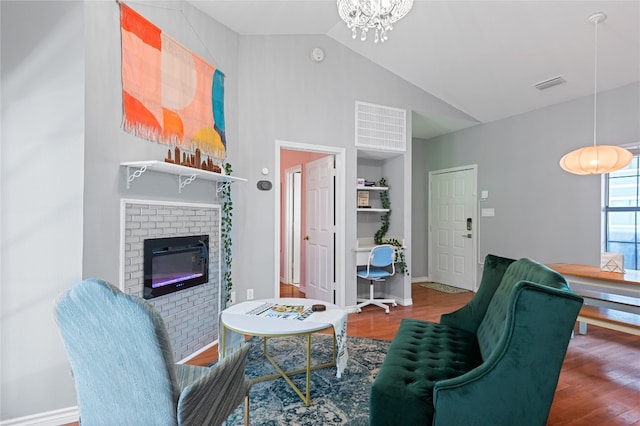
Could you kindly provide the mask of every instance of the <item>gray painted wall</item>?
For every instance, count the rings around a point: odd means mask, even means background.
[[[122,131],[119,12],[116,1],[76,2],[2,2],[2,181],[2,420],[74,406],[75,393],[61,341],[52,318],[52,299],[84,277],[99,277],[117,284],[119,279],[119,207],[121,198],[208,203],[217,203],[214,183],[196,181],[178,195],[175,177],[148,172],[127,190],[123,161],[165,158],[167,147],[134,137]],[[228,158],[236,175],[248,178],[250,182],[234,184],[234,285],[240,301],[251,286],[257,298],[272,296],[277,252],[272,254],[275,204],[274,191],[259,191],[254,187],[263,167],[275,170],[275,139],[347,148],[347,200],[355,199],[356,153],[354,146],[354,102],[359,100],[464,119],[469,117],[324,36],[241,37],[184,2],[132,2],[132,7],[226,74],[225,100]],[[411,150],[392,165],[395,170],[403,169],[403,181],[393,185],[404,189],[393,194],[400,231],[410,241],[410,190]],[[66,250],[55,250],[33,271],[26,248],[43,241],[57,248],[62,240]],[[352,254],[356,236],[355,208],[347,210],[347,255]],[[355,304],[355,254],[346,266],[348,292],[346,304]],[[318,45],[326,50],[325,62],[311,62],[310,51]],[[27,294],[22,273],[31,270]],[[22,237],[25,245],[16,248],[13,238]],[[409,286],[405,283],[398,291],[409,295]],[[16,85],[19,91],[6,90]]]
[[[1,335],[0,388],[0,419],[7,419],[75,405],[75,395],[67,361],[53,316],[53,302],[56,296],[81,278],[83,202],[84,88],[83,2],[24,2],[2,1],[0,5],[1,17],[1,144],[0,233],[1,239],[0,262]]]
[[[413,280],[426,280],[428,277],[428,236],[427,231],[428,227],[427,204],[427,193],[426,189],[428,174],[426,163],[426,153],[428,141],[420,139],[412,139],[412,176],[411,178],[413,187],[412,194],[411,219],[412,227],[412,246],[413,254],[410,259],[411,267],[411,275]]]
[[[215,203],[215,184],[197,181],[178,195],[174,176],[149,173],[126,190],[122,161],[164,158],[167,148],[132,136],[122,130],[119,17],[117,2],[2,2],[2,216],[2,420],[74,405],[75,397],[66,359],[50,312],[53,297],[82,277],[99,277],[117,283],[119,267],[119,202],[122,197],[173,201]],[[237,175],[250,181],[234,184],[234,286],[240,301],[250,287],[258,298],[272,296],[277,252],[273,254],[275,191],[258,191],[255,185],[264,166],[274,172],[276,139],[346,148],[346,200],[355,200],[357,154],[354,145],[354,104],[357,100],[463,119],[470,118],[325,36],[239,36],[184,2],[133,3],[133,7],[179,41],[226,73],[226,120],[229,145],[228,159]],[[414,276],[420,276],[427,250],[420,253],[410,243],[414,235],[423,242],[425,230],[417,227],[427,219],[415,194],[425,191],[426,172],[465,164],[478,164],[479,188],[491,191],[485,205],[497,209],[495,218],[483,218],[480,259],[488,252],[516,257],[529,256],[541,261],[596,263],[600,253],[600,178],[567,175],[556,164],[564,153],[591,141],[591,101],[587,98],[465,130],[425,142],[425,146],[386,163],[382,173],[390,178],[393,208],[391,235],[403,235],[408,242],[409,268]],[[638,126],[640,87],[636,84],[599,95],[600,140],[618,144],[640,141]],[[7,249],[19,233],[28,243],[56,242],[65,230],[65,250],[53,253],[29,282],[29,294],[24,294],[25,247]],[[346,235],[346,305],[355,304],[355,270],[356,211],[348,208]],[[325,49],[325,61],[316,64],[309,58],[313,46]],[[406,281],[392,290],[406,296],[411,293]],[[6,92],[17,81],[26,90]],[[412,167],[421,163],[425,170],[412,173]],[[34,232],[46,228],[51,234]]]
[[[125,161],[163,159],[167,153],[168,146],[147,141],[129,134],[122,129],[122,103],[121,99],[119,10],[117,2],[87,2],[85,6],[86,84],[86,119],[84,232],[85,240],[83,264],[83,276],[95,276],[117,283],[119,279],[119,207],[121,198],[129,198],[204,203],[218,203],[214,182],[196,180],[179,194],[175,176],[151,172],[132,182],[130,189],[126,189],[126,169],[118,165]],[[225,116],[227,139],[233,143],[237,138],[237,35],[199,12],[186,3],[162,1],[147,5],[136,2],[129,5],[179,42],[225,73]],[[235,164],[234,154],[229,154],[228,160]],[[199,29],[196,34],[192,28]]]
[[[239,209],[234,218],[238,223],[236,245],[241,247],[242,255],[234,258],[236,262],[245,262],[251,268],[234,269],[234,279],[241,289],[254,286],[256,297],[266,297],[272,293],[275,260],[270,250],[265,253],[264,247],[272,245],[275,201],[273,192],[258,192],[254,183],[261,178],[260,172],[263,167],[273,169],[276,139],[310,144],[346,148],[346,192],[347,206],[355,205],[355,188],[357,164],[357,154],[354,144],[355,100],[396,107],[462,117],[461,113],[358,55],[333,40],[323,36],[288,36],[254,37],[240,37],[239,70],[240,74],[239,103],[241,124],[238,143],[229,150],[243,160],[235,165],[239,175],[249,179],[249,184],[239,189],[235,205]],[[399,181],[393,183],[394,220],[402,230],[392,230],[397,235],[404,235],[409,245],[411,236],[410,222],[411,152],[409,147],[407,154],[392,162]],[[346,208],[346,293],[345,297],[346,305],[355,305],[355,271],[356,209]],[[311,60],[310,53],[315,46],[325,50],[325,60],[319,64]],[[409,280],[399,291],[398,297],[409,297]]]
[[[593,143],[593,96],[580,99],[474,127],[426,141],[414,140],[413,174],[414,186],[413,224],[414,237],[413,276],[426,276],[428,256],[426,242],[427,201],[425,183],[429,172],[463,165],[478,164],[478,191],[489,190],[489,199],[480,203],[482,207],[494,207],[496,217],[480,217],[481,232],[479,250],[479,262],[489,253],[517,258],[529,257],[544,263],[563,262],[599,265],[601,250],[601,176],[576,176],[563,171],[559,166],[559,160],[566,152]],[[598,143],[617,145],[640,143],[640,82],[598,94]]]
[[[248,179],[248,183],[234,184],[234,285],[239,300],[243,300],[248,288],[254,288],[256,299],[273,295],[276,259],[277,253],[264,248],[273,246],[275,202],[275,191],[259,191],[254,184],[263,177],[261,171],[265,166],[273,172],[275,164],[275,140],[282,140],[346,148],[347,182],[355,182],[356,151],[354,145],[354,105],[357,100],[469,119],[466,115],[365,59],[325,36],[282,36],[268,37],[238,36],[186,4],[163,2],[163,8],[135,5],[136,9],[179,41],[221,68],[226,74],[225,106],[227,119],[228,161],[233,164],[234,174]],[[129,191],[125,189],[124,170],[117,165],[122,161],[164,157],[167,148],[126,134],[121,130],[120,67],[119,34],[112,29],[118,25],[118,6],[107,2],[86,4],[87,84],[87,143],[85,161],[85,239],[100,239],[101,245],[84,245],[84,274],[116,280],[118,240],[110,235],[118,226],[117,201],[121,196],[172,199],[176,196],[173,176],[156,176],[135,181]],[[347,259],[346,269],[347,305],[355,303],[355,264],[356,212],[348,209],[346,221]],[[408,243],[410,238],[410,213],[403,207],[410,204],[410,192],[396,191],[394,197],[402,195],[394,204],[394,214]],[[199,202],[211,202],[210,184],[196,182],[202,189],[191,188],[179,198]],[[395,187],[410,188],[411,149],[402,157],[404,173]],[[316,45],[324,48],[327,56],[322,63],[313,63],[309,54]],[[407,297],[409,289],[406,285],[399,296]],[[347,197],[356,196],[349,184]],[[202,31],[196,37],[192,27]]]
[[[215,186],[212,182],[195,182],[179,196],[175,177],[149,173],[126,190],[125,172],[118,164],[123,161],[164,158],[168,147],[141,140],[122,131],[119,12],[117,3],[112,1],[88,2],[62,1],[25,2],[1,1],[0,5],[2,50],[2,189],[1,193],[2,251],[2,304],[1,419],[5,420],[75,406],[76,398],[67,358],[52,315],[53,300],[58,294],[86,277],[99,277],[118,284],[120,197],[191,202],[216,203]],[[151,7],[136,3],[133,7],[170,33],[176,39],[227,73],[226,92],[227,133],[231,141],[237,138],[237,35],[186,4],[178,2],[162,2]],[[38,267],[34,268],[31,247],[58,248],[38,257]],[[196,35],[191,26],[201,30]]]

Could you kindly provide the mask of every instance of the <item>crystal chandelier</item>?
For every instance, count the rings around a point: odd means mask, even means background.
[[[358,28],[361,32],[360,40],[365,41],[369,29],[375,29],[375,42],[388,40],[388,32],[394,28],[391,25],[406,15],[411,9],[413,4],[413,0],[337,0],[338,11],[341,18],[347,23],[347,27],[352,30],[352,38],[356,38]]]

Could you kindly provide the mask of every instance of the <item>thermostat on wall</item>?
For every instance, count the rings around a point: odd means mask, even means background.
[[[257,187],[259,190],[266,191],[271,190],[272,186],[272,183],[269,181],[265,180],[261,180],[257,182]]]

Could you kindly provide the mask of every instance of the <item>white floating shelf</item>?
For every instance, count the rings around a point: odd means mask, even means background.
[[[360,212],[388,212],[389,210],[390,209],[376,208],[357,208],[357,211]]]
[[[196,179],[201,179],[218,183],[231,183],[241,181],[245,183],[248,179],[225,175],[218,173],[156,160],[151,160],[147,161],[142,161],[122,162],[120,165],[127,168],[127,189],[129,189],[131,182],[142,175],[145,172],[149,170],[162,173],[175,175],[178,176],[178,191],[180,192],[184,187],[192,182]]]
[[[359,191],[367,190],[378,191],[385,191],[389,189],[388,187],[371,186],[369,187],[364,186],[362,187],[359,186],[355,188]]]

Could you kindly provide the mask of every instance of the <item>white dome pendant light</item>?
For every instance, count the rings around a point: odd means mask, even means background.
[[[588,18],[588,22],[595,24],[595,47],[594,76],[594,101],[593,112],[594,110],[593,146],[589,146],[578,149],[568,153],[560,161],[560,165],[565,171],[579,175],[592,175],[603,174],[613,172],[624,168],[631,163],[633,156],[631,152],[621,147],[608,145],[596,145],[597,99],[597,31],[598,23],[603,22],[607,17],[603,12],[599,12],[592,15]]]

